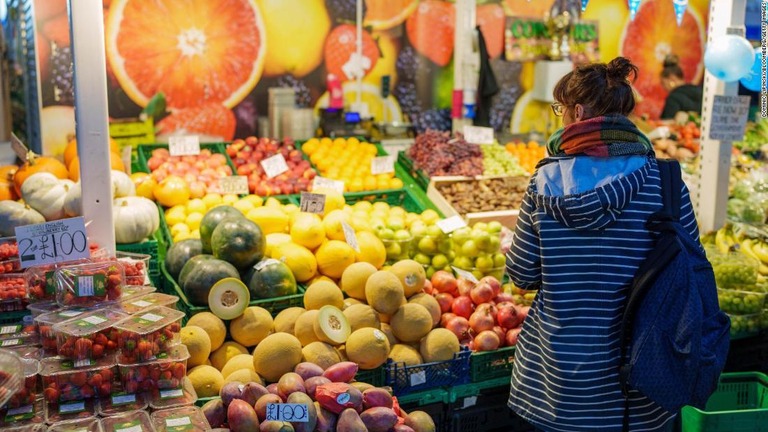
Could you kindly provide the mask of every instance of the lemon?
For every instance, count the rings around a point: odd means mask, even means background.
[[[201,221],[202,221],[203,215],[202,213],[191,213],[186,217],[185,222],[191,231],[199,229]]]
[[[244,197],[241,199],[243,200],[251,202],[255,208],[261,207],[262,206],[264,202],[263,198],[257,195],[255,195],[251,194]]]
[[[190,232],[182,232],[172,237],[175,244],[183,240],[194,238]]]
[[[375,41],[377,40],[381,55],[377,61],[373,69],[363,78],[363,82],[370,83],[377,86],[381,86],[382,77],[387,75],[390,76],[390,85],[393,89],[397,81],[396,62],[398,54],[397,48],[394,42],[386,33],[380,32],[374,32],[372,35]]]
[[[254,205],[250,200],[240,199],[232,205],[235,208],[239,210],[244,214],[247,214],[247,212],[255,207]]]
[[[222,196],[220,194],[216,193],[207,193],[201,200],[205,203],[208,209],[210,209],[216,206],[217,205],[221,204],[222,200]]]
[[[186,211],[189,215],[189,213],[199,213],[204,214],[207,210],[207,205],[201,198],[196,198],[189,201],[186,205]]]
[[[189,234],[190,230],[189,226],[184,223],[177,223],[171,227],[170,232],[171,236],[174,237],[182,233]]]
[[[265,207],[281,209],[283,208],[283,204],[277,199],[273,197],[269,197],[264,204]]]
[[[420,216],[422,221],[427,225],[431,225],[437,222],[440,218],[439,214],[434,210],[432,209],[427,209],[422,212]]]
[[[166,223],[171,226],[181,223],[185,221],[187,216],[183,210],[174,211],[168,210],[165,215]]]

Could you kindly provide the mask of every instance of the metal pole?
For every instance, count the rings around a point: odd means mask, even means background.
[[[112,203],[113,199],[111,177],[108,124],[108,112],[103,7],[102,0],[68,0],[70,21],[70,30],[74,68],[75,117],[78,153],[81,159],[80,172],[83,214],[88,225],[87,232],[90,240],[114,255],[116,249],[113,222]]]

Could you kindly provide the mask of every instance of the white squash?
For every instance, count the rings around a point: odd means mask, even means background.
[[[45,218],[38,212],[27,205],[11,200],[0,201],[0,236],[15,236],[15,227],[42,223],[46,222]]]
[[[116,243],[134,243],[142,241],[156,231],[159,226],[159,219],[158,208],[154,202],[143,197],[132,196],[134,197],[122,197],[114,200],[113,209],[113,221],[115,229],[115,239]]]
[[[47,221],[60,219],[65,217],[64,206],[65,198],[70,188],[74,183],[68,180],[60,180],[52,174],[44,172],[40,172],[31,175],[26,179],[21,188],[21,194],[24,202],[44,216]]]
[[[79,181],[70,188],[65,197],[64,206],[64,212],[67,217],[73,217],[82,215],[82,193],[81,184]]]
[[[111,170],[111,179],[113,186],[113,194],[114,198],[126,197],[131,196],[136,196],[136,191],[135,184],[128,175],[124,172],[116,170]]]

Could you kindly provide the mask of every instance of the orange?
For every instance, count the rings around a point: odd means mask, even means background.
[[[667,0],[647,0],[641,3],[634,21],[628,22],[622,35],[620,44],[622,56],[629,58],[640,70],[634,87],[640,96],[634,113],[640,115],[646,114],[653,119],[657,119],[661,112],[667,93],[661,86],[660,77],[663,61],[666,55],[672,53],[678,56],[685,80],[689,82],[698,83],[703,75],[703,58],[705,35],[705,30],[698,12],[688,7],[680,27],[677,26],[672,2]]]
[[[130,176],[136,188],[136,195],[144,197],[154,201],[154,194],[153,190],[158,183],[152,176],[147,173],[140,172],[136,172]]]
[[[76,182],[80,179],[80,161],[78,156],[75,156],[70,162],[69,166],[68,164],[69,179]],[[110,152],[110,159],[111,169],[120,171],[125,172],[125,166],[120,155],[114,152]]]
[[[204,102],[219,102],[230,109],[247,96],[260,79],[264,67],[265,49],[265,31],[261,13],[254,0],[157,0],[148,2],[143,0],[114,0],[111,5],[105,29],[107,58],[121,87],[135,103],[144,107],[155,94],[163,92],[170,108],[182,108],[194,106]]]
[[[165,207],[172,207],[176,205],[184,205],[190,200],[190,190],[186,181],[180,177],[172,175],[167,177],[156,186],[153,191],[154,196],[158,203],[159,203]]]
[[[555,0],[504,0],[503,5],[507,14],[511,16],[530,17],[536,17],[540,18],[544,16],[545,13],[549,12]]]
[[[77,143],[76,139],[70,140],[65,149],[63,156],[65,165],[69,166],[70,162],[77,156]],[[119,145],[115,140],[110,137],[109,139],[110,151],[119,154],[120,152]]]
[[[375,30],[385,30],[396,26],[404,22],[414,11],[418,5],[419,0],[365,0],[366,6],[366,10],[364,20],[364,25],[372,27]]]

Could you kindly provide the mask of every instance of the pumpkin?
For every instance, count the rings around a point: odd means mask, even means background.
[[[132,173],[130,177],[134,183],[136,191],[136,195],[144,197],[153,200],[155,199],[153,190],[158,184],[156,180],[152,176],[147,173],[141,172],[135,172],[137,173]]]
[[[130,196],[136,196],[136,188],[132,180],[125,172],[116,170],[112,170],[111,175],[111,179],[113,186],[113,194],[115,198],[125,197]]]
[[[46,221],[43,215],[38,212],[27,205],[14,201],[0,201],[0,235],[5,236],[15,236],[15,228],[20,226],[43,223]]]
[[[67,217],[73,217],[82,215],[82,192],[81,183],[77,182],[70,188],[65,197],[63,208],[64,208],[64,212]]]
[[[115,199],[113,206],[113,221],[115,229],[115,239],[116,243],[136,243],[142,241],[156,231],[159,227],[159,218],[158,209],[155,203],[146,198],[133,196],[134,197],[124,197]]]
[[[42,214],[48,221],[60,219],[65,216],[64,207],[65,198],[69,190],[75,184],[69,180],[60,180],[50,173],[41,172],[32,175],[27,178],[21,188],[21,196],[28,205]]]
[[[68,166],[68,178],[73,181],[78,181],[80,177],[80,159],[76,156],[70,163]],[[110,152],[110,161],[111,169],[114,170],[125,172],[125,166],[120,155],[118,153]]]
[[[30,151],[25,162],[15,173],[13,177],[14,187],[17,194],[21,196],[21,188],[26,179],[33,174],[41,172],[47,172],[52,174],[59,179],[64,179],[68,178],[68,172],[66,166],[61,162],[55,158],[36,155]]]
[[[76,139],[71,139],[68,143],[64,151],[63,156],[65,166],[69,166],[73,159],[78,156],[77,147],[77,143]],[[115,140],[110,137],[109,142],[110,151],[119,155],[120,151],[119,146]]]
[[[19,197],[14,187],[13,182],[13,177],[15,173],[18,169],[18,165],[8,165],[0,167],[0,200],[17,200]]]

